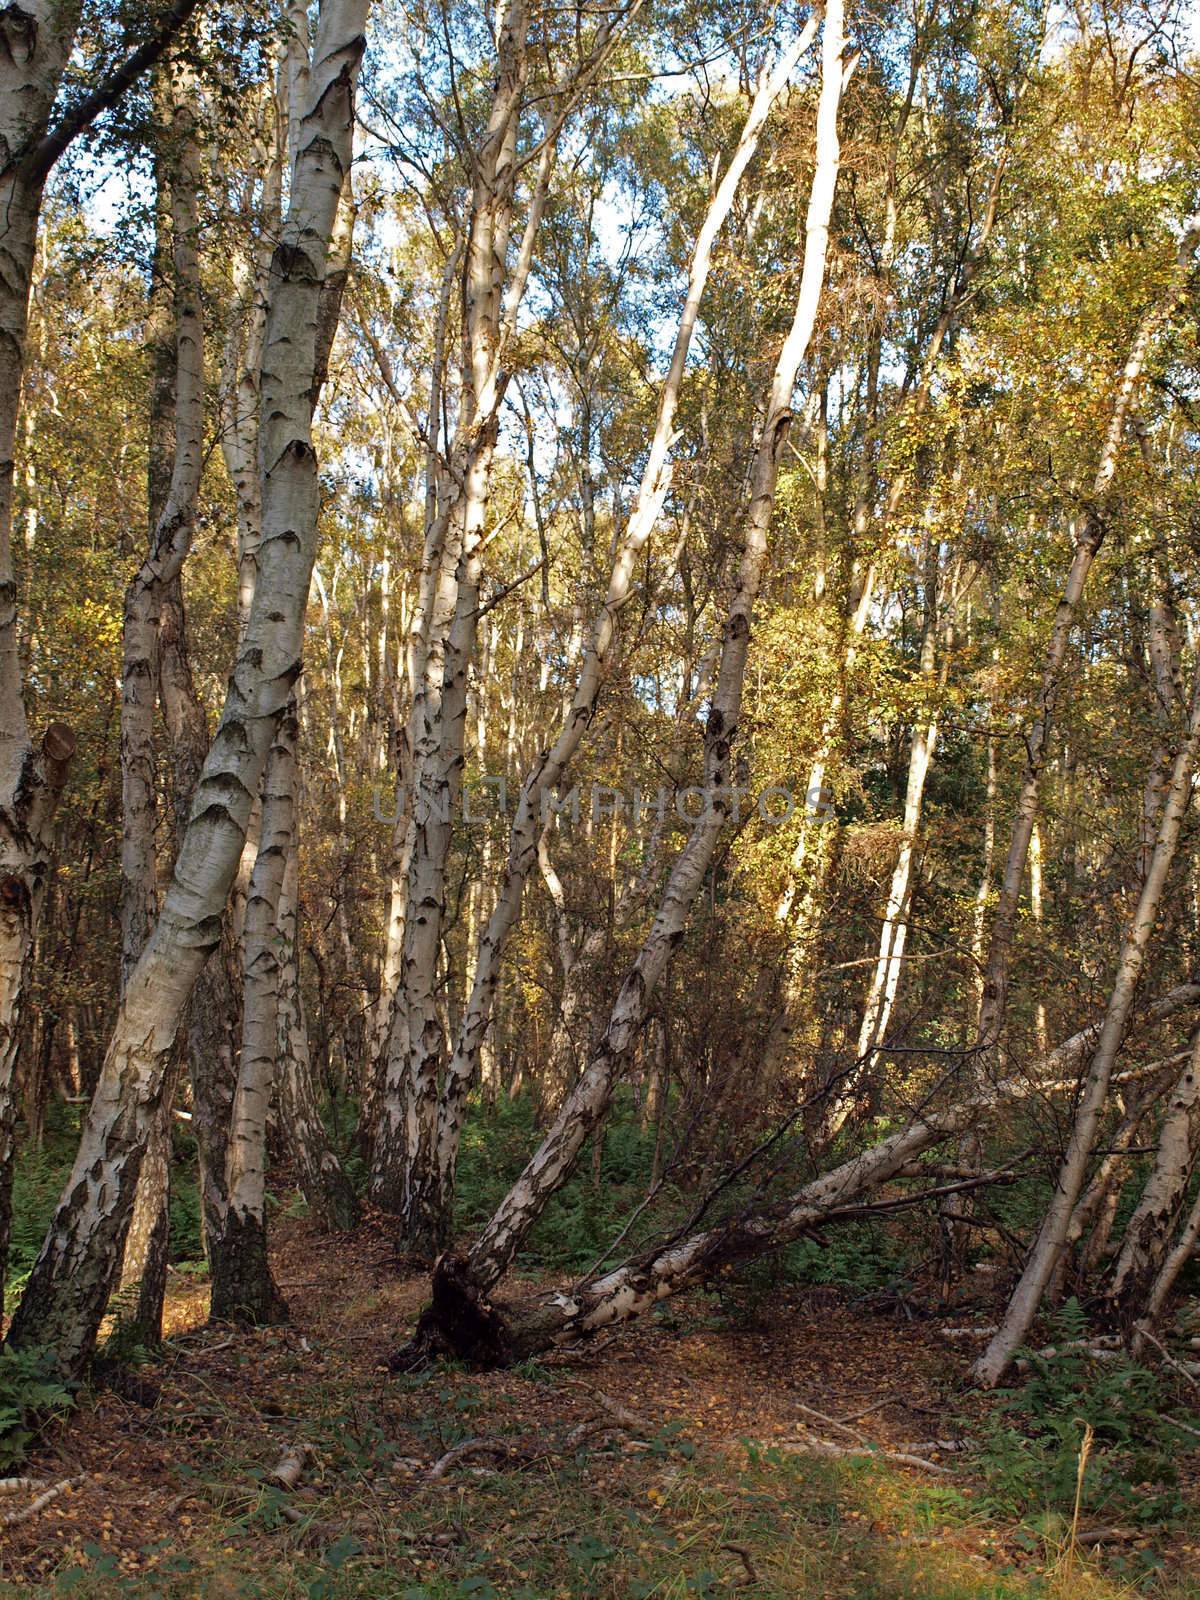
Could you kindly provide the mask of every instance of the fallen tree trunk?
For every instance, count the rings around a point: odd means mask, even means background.
[[[1042,1061],[1044,1071],[1006,1080],[950,1106],[915,1114],[906,1126],[779,1200],[762,1202],[713,1227],[653,1245],[634,1260],[572,1290],[521,1303],[490,1300],[468,1262],[456,1254],[443,1254],[433,1272],[431,1301],[422,1312],[411,1340],[388,1362],[392,1372],[409,1371],[444,1355],[482,1367],[506,1366],[555,1345],[569,1343],[645,1313],[661,1301],[737,1265],[769,1253],[824,1226],[861,1215],[863,1201],[886,1182],[910,1176],[918,1159],[941,1142],[959,1137],[1000,1109],[1036,1094],[1074,1092],[1074,1079],[1047,1075],[1083,1058],[1095,1039],[1098,1025],[1091,1025],[1062,1043]],[[1157,1022],[1200,1002],[1200,985],[1189,983],[1178,986],[1143,1009],[1140,1020]],[[1196,1227],[1200,1231],[1200,1205],[1196,1206]]]

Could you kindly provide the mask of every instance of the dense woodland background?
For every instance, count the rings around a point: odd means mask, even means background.
[[[701,1282],[781,1313],[789,1285],[832,1284],[881,1304],[969,1311],[977,1381],[993,1387],[1056,1315],[1081,1350],[1119,1349],[1182,1380],[1200,1215],[1200,869],[1192,775],[1200,732],[1197,285],[1200,112],[1190,14],[1161,0],[1045,7],[1019,0],[792,5],[439,3],[21,0],[0,12],[0,189],[0,755],[0,1192],[14,1393],[38,1361],[77,1379],[102,1337],[153,1348],[170,1273],[208,1273],[215,1318],[260,1325],[288,1315],[267,1254],[279,1217],[304,1212],[335,1254],[363,1220],[434,1286],[416,1330],[392,1329],[397,1371],[444,1354],[493,1367],[593,1335]],[[491,1294],[514,1263],[531,1275],[516,1298]]]

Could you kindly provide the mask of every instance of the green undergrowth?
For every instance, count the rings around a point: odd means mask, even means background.
[[[343,1468],[338,1487],[323,1494],[307,1531],[283,1517],[284,1495],[264,1483],[261,1469],[245,1465],[246,1487],[229,1489],[236,1463],[226,1461],[218,1481],[197,1474],[198,1491],[213,1499],[213,1528],[184,1545],[163,1543],[142,1550],[143,1571],[128,1572],[117,1555],[96,1545],[71,1549],[41,1584],[0,1584],[0,1593],[96,1600],[192,1600],[195,1596],[278,1600],[648,1600],[650,1596],[715,1600],[735,1593],[753,1600],[1111,1600],[1137,1592],[1166,1600],[1195,1600],[1200,1587],[1158,1575],[1134,1554],[1105,1573],[1089,1557],[1069,1555],[1061,1529],[1016,1527],[991,1518],[975,1489],[920,1480],[867,1459],[828,1461],[742,1444],[688,1456],[667,1436],[637,1459],[596,1450],[537,1469],[504,1471],[394,1498],[381,1490],[379,1470]]]
[[[607,1122],[598,1165],[589,1147],[572,1178],[553,1196],[522,1252],[521,1264],[533,1271],[576,1273],[586,1271],[619,1241],[618,1255],[625,1258],[642,1243],[668,1234],[691,1215],[700,1197],[667,1179],[628,1231],[624,1231],[635,1211],[647,1200],[654,1183],[655,1131],[642,1125],[630,1091],[619,1092]],[[852,1296],[906,1285],[911,1255],[906,1238],[897,1228],[868,1221],[841,1226],[822,1242],[804,1238],[723,1278],[718,1295],[724,1312],[737,1317],[756,1314],[763,1301],[789,1285],[837,1286]],[[464,1130],[458,1172],[455,1231],[467,1237],[486,1222],[536,1147],[540,1131],[533,1099],[525,1096],[473,1107]],[[752,1196],[748,1177],[741,1185],[730,1185],[705,1221],[738,1211]]]
[[[638,1438],[574,1440],[580,1381],[536,1363],[500,1377],[443,1366],[391,1381],[351,1364],[324,1367],[282,1330],[223,1355],[219,1378],[178,1367],[161,1405],[138,1425],[158,1437],[168,1462],[152,1490],[171,1511],[171,1531],[138,1545],[90,1542],[86,1528],[49,1541],[39,1581],[5,1582],[0,1544],[0,1595],[88,1600],[447,1600],[714,1600],[733,1595],[766,1600],[1200,1600],[1200,1524],[1183,1499],[1161,1494],[1165,1451],[1180,1465],[1186,1450],[1163,1430],[1164,1396],[1149,1373],[1118,1365],[1108,1374],[1070,1356],[1041,1363],[1028,1384],[990,1401],[971,1396],[972,1416],[959,1421],[983,1446],[944,1475],[901,1469],[879,1455],[821,1458],[755,1440],[712,1437],[705,1425],[705,1394],[666,1409]],[[1122,1522],[1133,1526],[1098,1554],[1072,1541],[1074,1494],[1086,1427],[1097,1437],[1085,1460],[1079,1531]],[[459,1443],[480,1438],[512,1449],[511,1459],[465,1458],[435,1482],[428,1467]],[[270,1476],[281,1449],[297,1445],[311,1451],[298,1492],[284,1492]],[[286,1397],[286,1419],[258,1402],[263,1368],[271,1373],[262,1395]]]
[[[985,1482],[989,1504],[998,1514],[1040,1518],[1047,1526],[1064,1525],[1078,1500],[1083,1517],[1093,1524],[1171,1525],[1185,1521],[1187,1512],[1179,1464],[1195,1443],[1195,1437],[1172,1421],[1172,1398],[1161,1376],[1114,1351],[1097,1358],[1086,1344],[1088,1326],[1077,1301],[1071,1300],[1050,1322],[1053,1356],[1024,1351],[1028,1371],[1021,1381],[999,1393],[980,1430],[978,1469]]]

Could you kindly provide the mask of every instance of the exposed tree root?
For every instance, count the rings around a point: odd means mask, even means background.
[[[561,1294],[520,1303],[490,1301],[473,1279],[467,1260],[448,1252],[439,1258],[433,1270],[430,1302],[421,1313],[411,1340],[388,1359],[388,1370],[393,1373],[414,1372],[433,1360],[450,1357],[478,1369],[500,1369],[552,1348],[558,1342],[568,1339],[577,1344],[591,1337],[593,1329],[580,1323],[578,1302]]]

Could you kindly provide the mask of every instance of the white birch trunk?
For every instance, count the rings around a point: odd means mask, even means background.
[[[499,1279],[548,1200],[573,1171],[581,1149],[607,1109],[617,1077],[641,1033],[655,988],[680,941],[721,832],[736,806],[732,786],[732,754],[738,728],[753,609],[765,561],[766,545],[797,376],[811,339],[824,282],[829,223],[839,167],[838,112],[843,82],[843,8],[840,0],[831,0],[823,15],[821,88],[817,117],[816,164],[808,208],[803,272],[793,321],[775,367],[751,473],[749,501],[745,509],[740,564],[724,627],[717,679],[710,706],[705,735],[705,807],[670,874],[654,922],[614,1001],[605,1031],[583,1075],[539,1147],[471,1250],[468,1266],[470,1280],[485,1292]]]
[[[1143,1354],[1145,1342],[1142,1328],[1153,1329],[1160,1318],[1169,1296],[1181,1272],[1193,1257],[1200,1237],[1200,1194],[1197,1194],[1176,1240],[1164,1259],[1141,1308],[1139,1320],[1135,1325],[1131,1348],[1135,1358]]]
[[[465,248],[462,400],[449,474],[448,528],[425,658],[425,676],[414,691],[410,738],[413,772],[403,953],[393,1010],[383,1102],[375,1131],[372,1171],[372,1197],[399,1216],[406,1241],[418,1254],[429,1255],[442,1243],[448,1224],[448,1205],[437,1155],[440,1071],[445,1040],[437,1000],[437,969],[445,911],[445,887],[453,811],[459,799],[465,754],[468,673],[475,646],[483,533],[502,402],[511,376],[507,360],[531,268],[564,108],[544,135],[522,237],[505,283],[518,166],[517,142],[529,61],[527,0],[508,0],[497,28],[498,75],[487,130],[475,160],[471,220]],[[611,49],[632,10],[605,20],[587,62],[560,92],[566,105]]]
[[[17,1059],[28,976],[52,852],[52,819],[74,744],[70,730],[57,725],[48,730],[41,753],[34,749],[26,722],[18,634],[18,601],[13,558],[13,489],[29,304],[36,254],[38,222],[47,165],[37,159],[37,148],[47,137],[52,109],[72,50],[78,21],[71,8],[50,5],[47,0],[7,5],[0,14],[0,204],[4,215],[3,270],[0,274],[0,1278],[7,1265],[17,1092]]]
[[[1090,1026],[1063,1042],[1034,1071],[991,1085],[955,1105],[921,1113],[881,1142],[853,1156],[783,1200],[751,1207],[730,1220],[685,1238],[649,1248],[641,1258],[567,1294],[553,1294],[534,1311],[509,1325],[483,1298],[490,1285],[472,1277],[457,1257],[443,1257],[434,1273],[433,1306],[423,1317],[412,1346],[393,1359],[397,1368],[440,1348],[472,1360],[511,1360],[644,1314],[662,1301],[730,1265],[773,1251],[816,1227],[856,1213],[856,1208],[891,1179],[912,1176],[917,1159],[941,1143],[961,1138],[967,1131],[1033,1094],[1072,1094],[1076,1080],[1053,1075],[1085,1054],[1097,1032]],[[1200,1003],[1200,985],[1181,985],[1145,1009],[1144,1020],[1159,1021]],[[1200,1200],[1182,1238],[1192,1248],[1200,1231]]]
[[[256,1324],[286,1319],[287,1308],[272,1277],[267,1256],[265,1205],[266,1183],[266,1125],[273,1092],[278,1048],[279,984],[280,977],[278,927],[285,864],[294,847],[297,721],[293,702],[278,721],[264,774],[259,845],[247,895],[243,933],[243,1008],[238,1077],[232,1107],[226,1169],[226,1211],[219,1236],[209,1239],[213,1316],[216,1320]]]
[[[978,1381],[991,1388],[999,1382],[1028,1333],[1066,1243],[1071,1217],[1083,1186],[1107,1096],[1111,1074],[1127,1028],[1137,986],[1191,796],[1191,782],[1200,735],[1200,671],[1193,689],[1187,734],[1177,754],[1159,826],[1154,853],[1132,923],[1124,939],[1110,1001],[1082,1091],[1054,1193],[1024,1271],[1012,1295],[1004,1319],[973,1370]]]
[[[860,1026],[857,1051],[860,1072],[869,1065],[876,1048],[885,1039],[901,976],[908,928],[912,873],[922,815],[925,784],[935,754],[938,732],[936,714],[913,727],[902,821],[901,843],[885,907],[878,954]],[[929,531],[925,556],[925,620],[918,676],[928,689],[934,681],[938,614],[938,550],[935,535]],[[852,1099],[838,1094],[826,1122],[828,1133],[835,1136],[843,1125],[852,1105]],[[847,1081],[852,1088],[858,1074]]]
[[[158,155],[158,233],[150,318],[155,359],[148,476],[150,536],[149,554],[125,592],[121,725],[122,814],[121,984],[136,965],[157,913],[156,787],[154,721],[160,690],[160,636],[163,613],[176,589],[192,541],[202,469],[205,389],[204,330],[200,280],[198,195],[200,156],[189,86],[181,70],[161,73],[154,95],[163,150]],[[163,1095],[142,1166],[122,1267],[121,1291],[141,1283],[135,1326],[143,1344],[159,1340],[169,1238],[170,1130],[175,1072],[170,1089]]]
[[[1166,1258],[1200,1150],[1200,1032],[1193,1042],[1191,1055],[1171,1093],[1159,1132],[1154,1164],[1138,1204],[1127,1226],[1106,1298],[1108,1313],[1127,1327],[1138,1318]]]
[[[162,1089],[164,1068],[197,975],[220,938],[221,921],[277,720],[289,702],[300,668],[304,613],[316,547],[319,485],[311,432],[321,292],[341,187],[351,159],[355,83],[363,48],[367,0],[326,0],[321,15],[288,215],[273,255],[264,355],[261,454],[263,477],[263,543],[251,615],[158,923],[128,983],[73,1168],[13,1324],[10,1339],[52,1345],[66,1368],[77,1369],[91,1350],[120,1254],[148,1126]]]
[[[676,330],[671,358],[659,397],[655,428],[634,508],[615,552],[603,609],[595,620],[577,687],[555,742],[541,753],[524,779],[510,835],[509,850],[495,905],[477,946],[474,981],[447,1074],[437,1126],[437,1164],[443,1188],[452,1187],[466,1097],[477,1072],[480,1047],[490,1021],[505,945],[519,914],[524,887],[536,861],[543,824],[543,801],[563,780],[595,712],[596,703],[619,640],[618,621],[632,593],[639,558],[659,518],[671,481],[670,454],[681,385],[717,238],[730,211],[742,177],[759,144],[767,118],[815,36],[816,22],[812,19],[769,71],[763,70],[736,148],[711,200],[693,250],[687,291]]]

